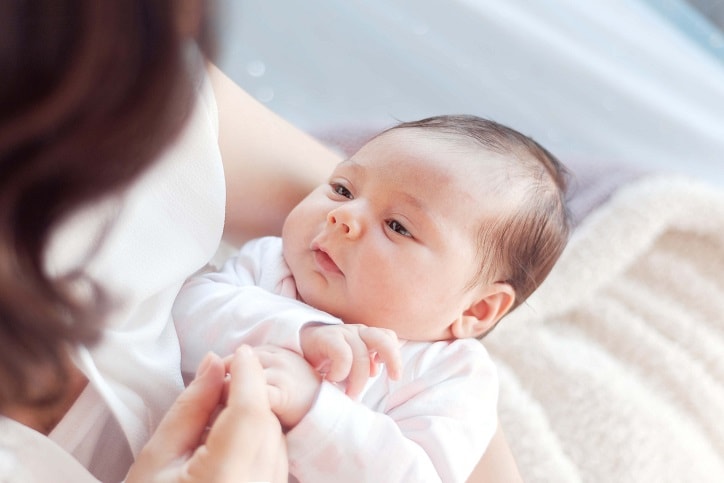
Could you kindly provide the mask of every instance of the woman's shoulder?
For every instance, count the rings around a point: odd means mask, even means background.
[[[0,416],[0,481],[7,482],[42,481],[72,481],[81,483],[98,481],[79,463],[65,451],[44,435],[4,416]]]

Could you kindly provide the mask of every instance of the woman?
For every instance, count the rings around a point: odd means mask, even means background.
[[[167,310],[181,281],[214,255],[224,224],[224,181],[230,194],[226,233],[237,236],[277,230],[287,210],[318,181],[335,156],[259,106],[212,66],[207,77],[189,45],[205,33],[203,18],[190,3],[172,1],[17,1],[1,3],[3,78],[0,144],[0,307],[1,311],[0,400],[3,449],[17,465],[9,468],[11,478],[77,480],[83,472],[74,459],[102,480],[122,480],[135,457],[140,461],[130,476],[149,480],[164,462],[152,449],[141,455],[141,449],[182,388],[175,337]],[[256,437],[228,445],[223,435],[242,434],[245,425],[253,424],[273,442],[270,453],[277,459],[283,456],[283,440],[278,424],[264,405],[264,386],[245,383],[261,377],[252,357],[243,354],[228,368],[233,375],[228,410],[220,416],[242,427],[240,432],[214,424],[205,449],[211,457],[241,447],[253,456]],[[224,365],[211,357],[199,378],[178,401],[154,438],[172,460],[194,448],[222,394]],[[253,402],[251,409],[261,414],[250,422],[237,419],[239,400]],[[263,194],[256,186],[280,187]],[[289,148],[281,147],[277,139],[287,140]],[[204,472],[220,467],[204,465]]]
[[[265,233],[277,233],[288,210],[326,175],[337,156],[260,106],[213,66],[205,64],[192,45],[206,45],[206,24],[201,2],[169,0],[12,0],[0,3],[0,50],[4,87],[0,92],[0,442],[2,480],[121,481],[177,480],[206,481],[226,478],[286,481],[284,438],[267,402],[260,364],[243,348],[226,364],[211,354],[199,368],[195,381],[183,392],[175,333],[169,316],[170,306],[182,281],[212,258],[222,235],[235,241]],[[213,419],[220,403],[224,409]]]

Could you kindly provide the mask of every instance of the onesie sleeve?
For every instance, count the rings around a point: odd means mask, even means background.
[[[490,442],[497,426],[497,371],[478,340],[459,345],[440,341],[408,361],[402,381],[376,380],[373,385],[389,386],[389,390],[382,397],[372,388],[363,397],[363,401],[352,400],[330,383],[324,382],[314,406],[301,422],[287,434],[290,472],[301,482],[346,481],[425,482],[465,482]]]
[[[299,330],[308,323],[342,324],[341,320],[293,298],[296,294],[292,278],[281,256],[281,241],[275,237],[267,237],[245,244],[237,255],[228,260],[219,271],[200,274],[190,278],[183,286],[176,300],[172,311],[181,347],[182,372],[193,373],[207,352],[212,351],[222,356],[230,354],[241,344],[257,345],[272,344],[302,354],[299,339]]]

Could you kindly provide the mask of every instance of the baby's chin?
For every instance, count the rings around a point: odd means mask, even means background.
[[[362,319],[361,314],[357,307],[352,306],[346,301],[329,300],[329,297],[314,293],[304,293],[299,290],[299,299],[306,304],[340,319],[347,324],[362,324],[367,325]]]
[[[329,296],[325,294],[321,294],[317,291],[313,290],[305,290],[304,287],[298,286],[297,285],[298,299],[307,304],[317,309],[328,313],[338,318],[342,318],[335,302],[329,300]]]

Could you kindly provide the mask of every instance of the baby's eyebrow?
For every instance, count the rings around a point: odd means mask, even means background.
[[[337,165],[333,171],[332,175],[334,175],[338,169],[348,169],[355,173],[361,173],[366,171],[364,166],[360,164],[352,158],[349,158],[344,160],[337,164]]]
[[[398,195],[403,198],[406,203],[413,206],[417,210],[422,211],[426,211],[426,206],[419,198],[412,195],[406,192],[398,192]]]
[[[340,162],[339,162],[337,166],[352,166],[361,167],[361,166],[357,161],[350,157],[345,159]]]

